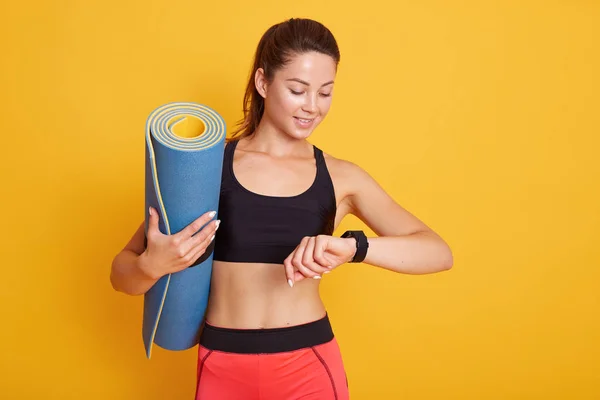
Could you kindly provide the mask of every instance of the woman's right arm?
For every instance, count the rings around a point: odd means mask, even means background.
[[[142,265],[144,261],[144,222],[142,222],[137,230],[122,251],[117,254],[112,263],[110,279],[113,288],[118,291],[131,295],[140,295],[146,293],[158,280],[146,274]]]
[[[214,238],[220,221],[211,221],[215,215],[216,211],[206,212],[179,232],[167,235],[161,233],[158,226],[159,218],[156,209],[150,208],[149,222],[147,236],[147,245],[144,246],[145,231],[143,221],[127,244],[114,258],[111,269],[110,280],[112,285],[115,290],[131,295],[140,295],[145,293],[164,275],[178,272],[190,266],[203,255],[210,243]]]

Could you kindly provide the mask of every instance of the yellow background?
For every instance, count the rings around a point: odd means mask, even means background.
[[[295,15],[323,21],[336,34],[342,54],[332,112],[310,140],[329,153],[356,162],[372,174],[397,201],[426,222],[450,243],[456,260],[452,271],[412,277],[364,265],[344,265],[323,280],[321,289],[345,358],[352,399],[600,399],[600,253],[598,246],[600,219],[599,71],[600,3],[591,1],[376,1],[349,3],[344,1],[260,2],[157,0],[133,1],[95,1],[15,2],[1,6],[1,57],[2,289],[0,293],[0,397],[8,399],[191,399],[194,393],[196,350],[171,352],[155,347],[151,361],[145,358],[141,336],[142,298],[114,293],[109,282],[110,263],[143,218],[144,123],[153,108],[170,101],[195,101],[212,106],[224,116],[230,129],[241,116],[241,101],[252,56],[260,35],[272,24]],[[336,232],[365,226],[349,217]]]

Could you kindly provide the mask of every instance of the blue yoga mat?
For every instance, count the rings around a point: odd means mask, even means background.
[[[145,233],[148,231],[149,206],[155,208],[159,214],[159,229],[164,234],[175,234],[206,212],[218,209],[226,128],[223,118],[211,108],[201,104],[177,102],[160,106],[149,115],[146,125],[145,176]],[[214,240],[203,255],[188,269],[163,276],[144,296],[142,332],[147,358],[151,357],[153,343],[167,350],[186,350],[198,344],[200,329],[207,305],[212,271]]]

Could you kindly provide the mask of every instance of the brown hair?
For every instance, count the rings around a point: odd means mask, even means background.
[[[243,119],[238,123],[238,127],[232,135],[231,140],[238,139],[252,134],[258,126],[264,111],[264,100],[256,89],[254,81],[256,71],[262,67],[265,72],[265,77],[269,82],[273,79],[275,71],[284,66],[293,56],[313,51],[332,56],[337,66],[340,60],[340,52],[336,41],[331,31],[322,24],[314,20],[301,18],[292,18],[286,21],[271,26],[263,35],[258,43],[243,100]]]

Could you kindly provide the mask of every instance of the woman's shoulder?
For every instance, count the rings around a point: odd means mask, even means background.
[[[324,158],[332,181],[337,192],[343,197],[349,196],[361,192],[374,186],[374,180],[368,172],[356,162],[351,160],[342,158],[323,152]]]
[[[323,150],[323,155],[330,173],[343,177],[354,178],[358,175],[366,173],[362,167],[355,162],[350,160],[334,156],[324,151]]]

